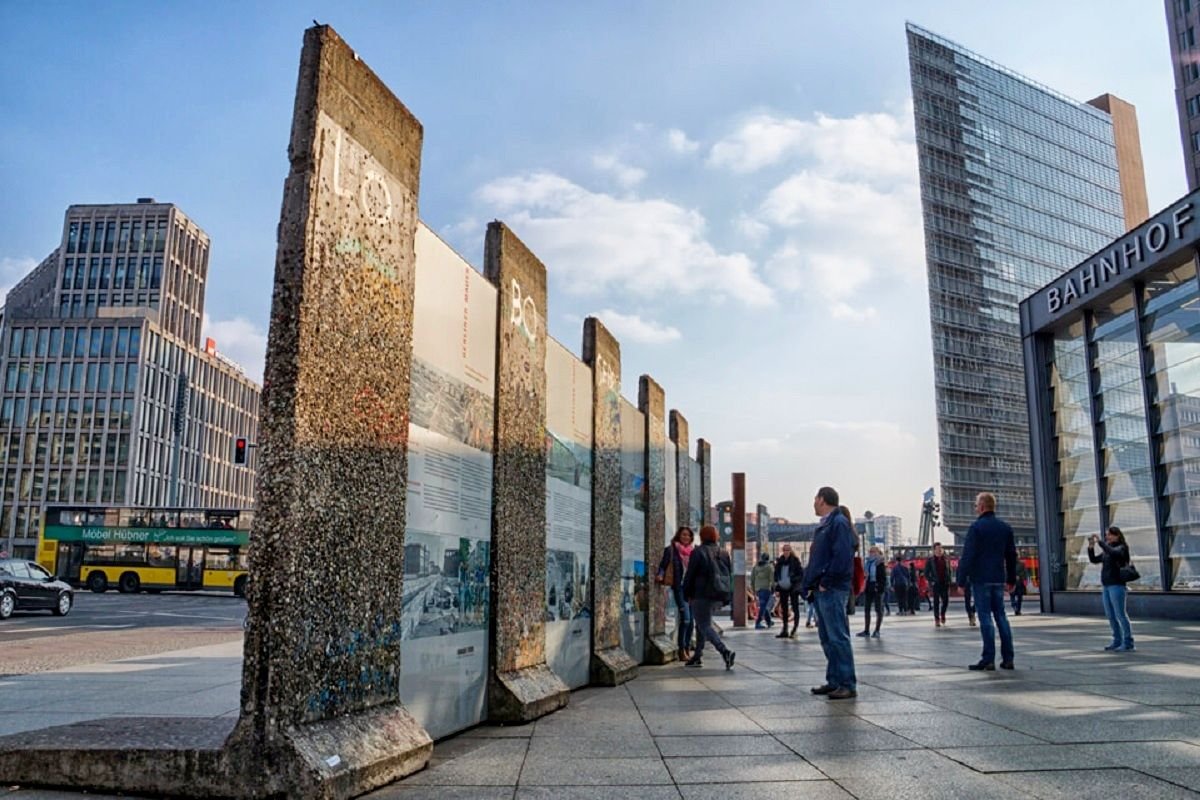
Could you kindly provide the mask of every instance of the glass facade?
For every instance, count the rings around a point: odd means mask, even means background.
[[[1069,100],[918,27],[907,26],[929,283],[944,521],[959,536],[975,518],[974,499],[979,491],[992,491],[1021,542],[1035,544],[1034,503],[1018,312],[1019,301],[1126,230],[1112,121],[1104,111]]]

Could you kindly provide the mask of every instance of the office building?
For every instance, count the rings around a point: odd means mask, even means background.
[[[1079,103],[912,24],[907,27],[929,286],[944,524],[960,538],[974,519],[974,496],[984,490],[996,493],[1002,514],[1013,526],[1021,543],[1035,543],[1032,485],[1017,306],[1023,298],[1147,215],[1135,113],[1130,105],[1106,94],[1089,104]]]
[[[1197,31],[1200,27],[1200,0],[1165,0],[1165,7],[1175,86],[1175,97],[1189,190],[1200,188],[1200,49],[1197,45]]]
[[[885,549],[895,548],[903,544],[901,517],[886,515],[879,515],[874,517],[875,542]]]
[[[1200,240],[1200,191],[1192,192],[1129,233],[1103,247],[1021,303],[1020,309],[1033,461],[1043,607],[1058,613],[1100,613],[1100,568],[1087,558],[1087,538],[1117,525],[1122,531],[1141,579],[1128,584],[1131,615],[1200,619],[1200,294],[1196,258]]]
[[[251,506],[254,481],[253,449],[246,465],[234,465],[234,438],[256,436],[261,388],[217,352],[213,342],[200,343],[210,245],[208,236],[176,207],[146,199],[133,204],[72,206],[67,210],[59,246],[7,294],[0,337],[0,451],[6,454],[0,498],[0,550],[33,559],[42,508],[48,503],[225,507]]]

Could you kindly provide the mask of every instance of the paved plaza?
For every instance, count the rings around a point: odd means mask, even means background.
[[[978,658],[979,639],[956,607],[951,610],[951,628],[936,631],[929,615],[886,619],[881,640],[855,639],[860,697],[834,702],[810,695],[808,688],[823,681],[823,663],[815,631],[802,628],[796,640],[777,640],[772,632],[731,631],[726,639],[738,652],[736,669],[726,673],[713,652],[705,668],[641,667],[639,679],[616,689],[586,689],[574,692],[569,708],[527,726],[482,726],[437,743],[430,768],[368,796],[377,799],[687,798],[924,798],[1168,798],[1200,796],[1200,622],[1135,621],[1136,654],[1104,654],[1108,627],[1102,619],[1028,615],[1013,619],[1017,648],[1015,672],[971,673],[964,667]],[[56,689],[77,691],[72,717],[154,713],[234,715],[241,661],[228,645],[89,668],[5,679],[0,689],[11,732],[18,718],[12,707],[21,689],[45,691],[34,710]],[[72,793],[0,788],[3,799],[81,797]],[[174,674],[178,693],[172,701],[160,684]],[[27,705],[20,728],[37,721]],[[148,696],[131,690],[139,680]],[[47,725],[67,721],[52,715]]]

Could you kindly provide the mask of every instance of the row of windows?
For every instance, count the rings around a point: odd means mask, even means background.
[[[129,257],[127,269],[125,257],[109,258],[94,257],[89,260],[84,258],[75,259],[69,258],[65,259],[60,288],[67,290],[125,289],[134,290],[150,288],[159,289],[162,282],[163,256],[146,256],[139,259]]]
[[[117,220],[71,221],[68,226],[67,253],[90,253],[164,252],[167,234],[167,219],[147,219],[121,220],[118,228]]]
[[[27,403],[24,397],[13,399],[10,413],[7,399],[0,404],[0,427],[7,427],[10,421],[17,428],[65,429],[69,431],[78,428],[110,428],[131,429],[135,398],[80,397],[54,398],[33,399]],[[0,451],[3,446],[7,433],[0,432]],[[21,435],[19,430],[12,433],[13,438]],[[11,420],[3,415],[11,414]]]
[[[75,393],[133,393],[137,391],[138,364],[98,362],[85,363],[77,362],[60,364],[55,361],[47,364],[10,363],[6,369],[4,388],[5,392],[34,393],[70,392]]]
[[[161,296],[157,290],[149,292],[102,293],[85,295],[77,294],[69,295],[65,293],[60,295],[58,315],[60,319],[75,318],[73,319],[95,318],[100,308],[109,307],[158,308]]]
[[[10,437],[6,462],[9,466],[20,464],[32,465],[35,472],[47,465],[100,464],[102,459],[107,466],[128,466],[130,433],[113,432],[84,432],[80,433],[26,433],[22,435],[15,434]]]
[[[11,328],[8,352],[10,358],[31,358],[35,355],[39,358],[75,357],[80,358],[87,356],[94,358],[110,356],[136,358],[140,355],[141,339],[141,329],[105,327],[85,328],[42,327],[38,328]]]

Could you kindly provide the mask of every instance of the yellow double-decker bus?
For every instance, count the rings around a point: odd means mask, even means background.
[[[244,597],[247,579],[249,533],[254,511],[231,509],[68,506],[51,506],[44,510],[39,539],[38,562],[58,578],[98,593],[114,588],[123,593],[169,590],[225,590]]]

